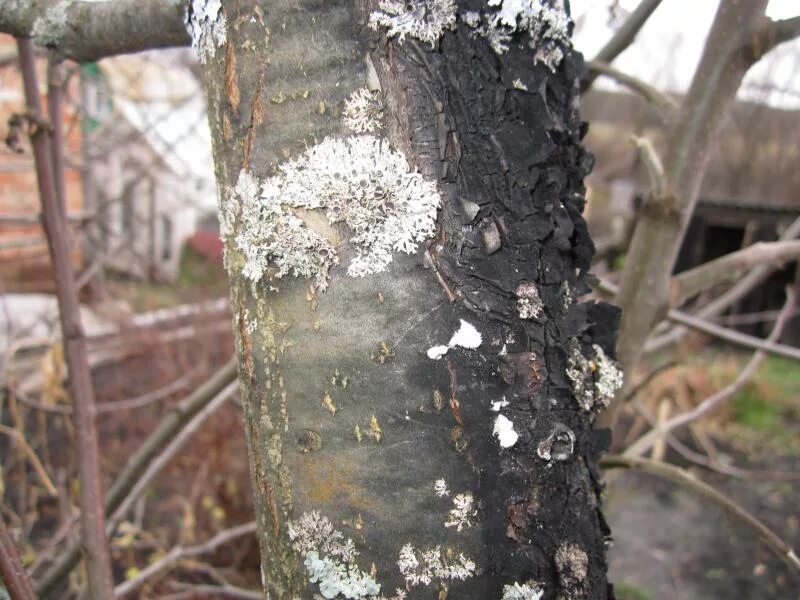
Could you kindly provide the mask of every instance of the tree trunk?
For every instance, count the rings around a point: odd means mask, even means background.
[[[607,304],[576,302],[589,289],[586,281],[593,247],[581,214],[585,177],[593,162],[579,144],[584,130],[577,111],[582,58],[568,46],[567,19],[558,1],[516,9],[471,1],[427,0],[394,12],[403,3],[303,0],[225,3],[219,11],[212,0],[194,2],[194,39],[204,64],[234,318],[265,588],[270,598],[348,597],[438,598],[607,598],[604,521],[600,513],[597,460],[609,437],[592,429],[593,419],[622,379],[611,358],[618,312]]]

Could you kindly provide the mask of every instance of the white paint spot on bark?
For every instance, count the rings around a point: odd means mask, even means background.
[[[453,335],[447,345],[439,345],[431,347],[427,351],[428,357],[435,360],[439,359],[447,353],[451,348],[460,347],[467,349],[476,349],[482,344],[482,336],[473,325],[462,319],[460,321],[460,327]]]
[[[512,447],[518,440],[519,435],[514,429],[513,422],[503,415],[501,414],[496,418],[493,430],[493,435],[497,437],[501,447],[506,448]]]

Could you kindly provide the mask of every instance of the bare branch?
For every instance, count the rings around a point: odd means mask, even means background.
[[[705,399],[692,410],[682,414],[658,426],[631,445],[625,452],[625,456],[638,456],[645,452],[668,433],[673,430],[694,421],[710,412],[741,389],[744,384],[750,379],[766,356],[766,350],[758,350],[752,356],[735,380],[719,391]],[[765,343],[774,343],[780,336],[793,311],[795,296],[792,289],[787,287],[787,297],[783,308],[770,334]]]
[[[163,596],[161,600],[190,600],[197,598],[198,594],[215,598],[230,598],[244,600],[263,600],[264,596],[263,592],[236,587],[228,584],[218,585],[202,585],[176,584],[174,589],[181,589],[185,591],[177,593]]]
[[[638,33],[661,2],[661,0],[642,0],[642,1],[615,34],[595,56],[593,61],[609,64],[626,49],[630,46]],[[590,75],[584,88],[585,89],[591,86],[596,76]]]
[[[654,201],[658,202],[660,199],[665,198],[667,190],[667,185],[665,177],[663,164],[659,155],[648,138],[636,136],[632,136],[631,140],[638,149],[649,174],[652,189],[651,193]]]
[[[232,359],[170,412],[165,414],[160,424],[131,457],[108,491],[105,506],[106,514],[114,513],[141,477],[151,462],[183,428],[227,386],[236,379],[237,370],[236,361]],[[63,580],[77,563],[80,557],[80,545],[73,542],[61,552],[58,561],[49,568],[37,583],[37,591],[40,596],[45,596],[59,583]]]
[[[782,20],[769,20],[762,26],[758,40],[758,47],[753,49],[763,54],[781,44],[790,41],[800,36],[800,16]]]
[[[702,319],[708,319],[720,314],[730,306],[739,300],[765,280],[774,269],[773,265],[759,265],[746,275],[729,290],[700,309],[695,316]],[[680,340],[688,331],[685,327],[679,326],[670,332],[647,341],[645,348],[645,353],[652,353]],[[800,233],[800,216],[787,228],[779,238],[779,241],[787,241],[796,238]]]
[[[644,459],[615,455],[609,455],[600,459],[599,463],[602,469],[612,469],[621,468],[637,470],[665,479],[690,490],[720,507],[726,514],[755,532],[765,545],[781,559],[792,571],[800,572],[800,560],[794,550],[761,522],[740,506],[695,477],[685,470],[666,464]]]
[[[759,242],[741,250],[724,256],[677,275],[673,277],[670,286],[670,297],[669,306],[673,308],[679,306],[697,294],[718,284],[738,279],[752,268],[764,264],[778,266],[800,257],[800,241],[785,241],[783,242]]]
[[[592,72],[596,78],[597,75],[604,75],[627,87],[655,106],[666,122],[678,109],[680,105],[669,95],[664,93],[640,79],[614,68],[607,63],[596,61],[591,61],[587,63],[591,74]]]
[[[715,337],[746,348],[756,349],[795,360],[800,360],[800,348],[768,341],[714,324],[706,320],[671,308],[666,315],[671,320]],[[611,294],[618,293],[618,286],[605,280],[600,280],[598,288],[606,291]],[[646,353],[651,349],[645,348]]]
[[[29,39],[19,39],[17,44],[28,112],[34,124],[31,130],[31,141],[35,159],[37,180],[42,208],[44,226],[56,281],[56,288],[64,349],[69,375],[69,388],[75,413],[73,421],[76,431],[82,534],[81,538],[86,558],[90,592],[95,598],[108,598],[114,589],[104,523],[102,482],[95,417],[95,405],[94,392],[88,363],[87,346],[80,315],[77,290],[72,270],[67,228],[63,210],[59,205],[52,167],[51,141],[47,132],[40,103],[33,46]]]
[[[20,559],[4,520],[0,518],[0,577],[11,597],[16,600],[35,600],[33,587]]]
[[[42,484],[50,496],[59,496],[58,491],[35,452],[30,446],[22,433],[17,429],[0,424],[0,433],[3,433],[14,439],[28,459]]]
[[[136,500],[150,483],[183,447],[203,423],[229,400],[238,387],[238,381],[232,381],[223,389],[200,411],[189,421],[161,452],[150,461],[145,472],[139,477],[124,499],[120,501],[118,508],[110,515],[107,529],[109,536],[132,507]]]
[[[198,545],[185,547],[179,546],[172,548],[168,554],[144,569],[133,578],[116,587],[114,591],[117,598],[123,597],[133,592],[148,580],[165,570],[169,569],[182,560],[210,553],[222,546],[240,537],[251,534],[256,533],[256,522],[250,522],[245,524],[222,531],[204,543]]]
[[[183,23],[187,3],[180,0],[116,0],[112,2],[77,2],[38,0],[18,0],[14,2],[0,2],[0,32],[8,33],[17,37],[32,37],[37,45],[53,50],[60,56],[80,62],[91,62],[104,57],[150,49],[189,45],[189,36]]]

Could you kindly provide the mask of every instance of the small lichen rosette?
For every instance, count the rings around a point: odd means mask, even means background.
[[[255,228],[268,244],[258,244],[256,239],[248,240],[247,246],[260,246],[254,253],[255,264],[245,275],[255,280],[263,274],[263,259],[272,257],[279,269],[278,277],[292,271],[295,275],[314,276],[321,288],[325,287],[330,266],[338,262],[336,251],[324,237],[308,228],[300,218],[293,216],[292,207],[308,210],[322,209],[331,224],[344,223],[351,232],[350,241],[357,251],[347,270],[348,276],[361,277],[383,271],[392,260],[392,252],[415,253],[419,243],[434,235],[437,209],[441,199],[435,184],[410,168],[404,156],[375,136],[361,135],[342,139],[328,138],[280,167],[280,173],[264,182],[260,195],[261,211],[270,225],[261,224]],[[275,245],[279,238],[283,249]]]

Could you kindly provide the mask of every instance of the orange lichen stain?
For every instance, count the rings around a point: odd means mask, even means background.
[[[299,455],[296,467],[296,489],[298,493],[298,497],[303,496],[312,506],[334,504],[339,507],[347,507],[353,509],[365,510],[375,505],[375,496],[373,491],[360,486],[356,481],[358,474],[363,471],[363,465],[358,462],[349,460],[343,457],[323,457],[317,452],[316,455]]]

